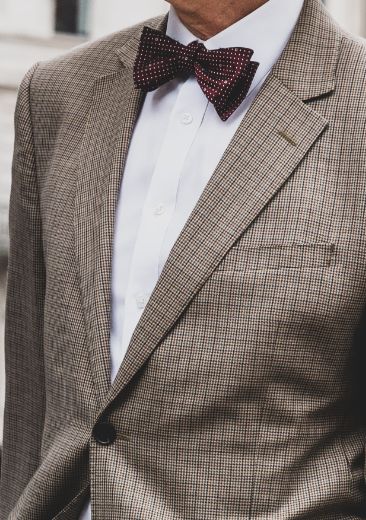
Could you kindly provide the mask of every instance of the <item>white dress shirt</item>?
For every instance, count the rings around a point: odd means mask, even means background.
[[[116,216],[112,266],[112,322],[110,347],[111,359],[111,378],[113,382],[125,355],[134,330],[151,295],[170,252],[174,244],[238,127],[267,76],[283,51],[296,25],[304,0],[269,0],[264,5],[233,25],[203,43],[209,50],[225,47],[247,47],[254,50],[253,60],[260,64],[248,95],[244,102],[226,122],[222,121],[203,93],[194,77],[183,80],[173,80],[147,95],[134,130],[123,176]],[[180,21],[172,7],[168,16],[167,35],[186,45],[197,39]],[[84,509],[81,520],[91,520],[90,502]]]

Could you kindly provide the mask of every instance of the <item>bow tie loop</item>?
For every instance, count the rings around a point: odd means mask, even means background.
[[[199,85],[208,99],[214,106],[219,116],[223,121],[227,120],[240,105],[245,98],[250,88],[259,64],[251,60],[254,50],[238,47],[207,50],[201,42],[195,41],[186,46],[158,31],[145,26],[142,33],[139,48],[134,67],[134,82],[136,87],[148,92],[155,90],[162,85],[175,78],[195,75]]]

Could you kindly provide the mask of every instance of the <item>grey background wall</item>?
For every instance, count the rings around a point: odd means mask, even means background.
[[[2,435],[2,420],[5,382],[3,349],[5,296],[8,241],[7,235],[8,223],[8,204],[11,180],[11,162],[13,142],[13,115],[18,85],[23,75],[34,62],[51,58],[76,45],[122,28],[152,16],[165,12],[169,5],[163,0],[4,0],[0,0],[0,442]],[[366,0],[325,0],[326,5],[344,27],[355,34],[366,36]]]

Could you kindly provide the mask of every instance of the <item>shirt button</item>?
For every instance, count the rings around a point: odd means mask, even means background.
[[[154,210],[154,214],[159,216],[160,215],[164,214],[165,212],[165,206],[162,204],[158,205]]]
[[[136,297],[136,303],[138,308],[140,309],[144,309],[146,305],[147,299],[144,294],[137,294]]]
[[[193,117],[190,113],[186,112],[187,113],[182,114],[181,121],[182,124],[187,125],[191,124],[193,121]]]

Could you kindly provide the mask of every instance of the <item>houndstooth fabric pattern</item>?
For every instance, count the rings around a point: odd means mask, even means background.
[[[111,259],[115,211],[130,139],[145,95],[134,87],[133,69],[143,26],[137,26],[81,47],[53,61],[38,64],[25,76],[18,97],[10,215],[10,250],[6,315],[6,402],[0,488],[0,520],[77,520],[86,497],[91,496],[93,520],[361,520],[365,519],[366,477],[365,359],[366,327],[366,124],[366,47],[336,26],[319,0],[307,0],[290,42],[253,103],[174,246],[134,334],[118,375],[111,387],[109,359]],[[103,447],[91,431],[100,420],[107,421],[116,429],[116,441]],[[167,20],[159,18],[143,24],[163,31]]]
[[[160,86],[178,76],[185,77],[194,74],[203,92],[215,108],[221,119],[225,121],[234,113],[244,100],[248,93],[259,65],[259,63],[250,61],[254,51],[250,49],[237,47],[212,50],[207,50],[202,43],[195,41],[185,46],[161,32],[144,26],[134,67],[134,81],[136,87],[146,92],[155,90]]]

